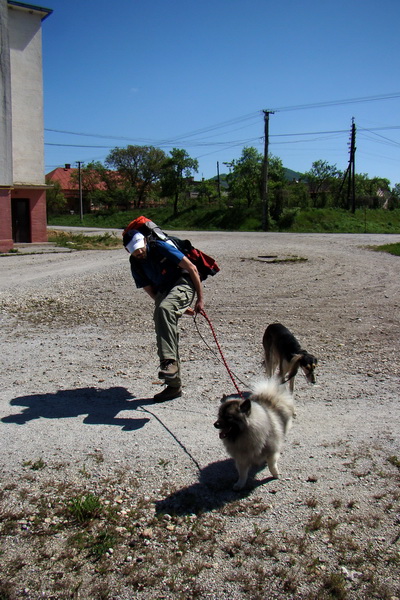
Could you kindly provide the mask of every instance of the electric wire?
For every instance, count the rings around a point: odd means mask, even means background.
[[[284,112],[322,107],[327,107],[344,105],[348,104],[393,99],[400,97],[400,92],[371,96],[367,96],[347,99],[327,101],[300,105],[293,105],[275,108],[272,112]],[[159,141],[158,144],[170,144],[183,139],[204,133],[206,133],[253,119],[257,121],[264,111],[259,110],[206,127],[201,128],[181,135],[168,138]],[[99,137],[109,139],[119,139],[127,141],[131,139],[125,136],[115,135],[96,134],[81,132],[76,132],[49,128],[45,128],[45,131],[92,137]],[[151,140],[144,138],[135,138],[139,141],[149,142]],[[154,139],[152,143],[158,143]]]
[[[172,147],[179,141],[186,147],[190,148],[203,147],[216,148],[208,152],[198,155],[197,159],[214,154],[221,150],[226,150],[247,144],[263,142],[263,136],[256,136],[241,140],[213,141],[206,140],[219,135],[226,135],[249,126],[251,121],[259,120],[264,111],[256,111],[209,126],[197,129],[184,134],[158,141],[145,138],[132,138],[123,136],[77,132],[51,128],[45,128],[45,132],[126,141],[166,148]],[[337,106],[357,103],[379,101],[400,98],[400,92],[361,97],[279,107],[270,112],[283,112]],[[276,140],[280,138],[293,138],[311,136],[319,136],[306,142],[314,142],[326,139],[320,136],[348,134],[348,130],[328,130],[322,131],[270,134],[271,144],[275,145],[292,144],[297,144],[305,140],[291,139],[285,142]],[[397,147],[399,143],[374,132],[400,129],[400,126],[386,126],[367,129],[357,128],[358,133],[365,131],[382,138],[382,142]],[[114,145],[72,144],[52,142],[45,142],[45,146],[62,147],[88,148],[109,150],[115,147]],[[225,128],[235,126],[242,123],[246,124],[224,132],[212,133]],[[213,135],[195,140],[188,139],[208,132]],[[98,160],[104,158],[99,156]],[[376,139],[372,141],[380,141]]]

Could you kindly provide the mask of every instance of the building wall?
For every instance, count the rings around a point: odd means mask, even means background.
[[[10,57],[8,39],[8,9],[6,0],[0,0],[0,87],[1,91],[0,98],[0,186],[11,186],[13,182],[12,165],[12,141],[11,100],[11,86]]]
[[[42,54],[41,15],[19,9],[10,5],[8,15],[11,74],[12,137],[13,173],[14,184],[43,185],[45,181],[44,176],[44,130],[43,107]]]
[[[12,249],[15,241],[30,242],[47,242],[46,199],[44,165],[44,138],[41,23],[53,10],[10,0],[0,0],[0,252],[6,252]]]
[[[12,230],[11,198],[11,194],[10,189],[0,187],[0,252],[7,252],[13,247]]]

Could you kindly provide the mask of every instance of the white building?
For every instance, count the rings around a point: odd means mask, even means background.
[[[13,0],[0,0],[0,251],[9,251],[15,242],[40,242],[47,241],[46,216],[46,191],[44,169],[44,131],[43,108],[42,55],[42,21],[50,15],[53,10]]]

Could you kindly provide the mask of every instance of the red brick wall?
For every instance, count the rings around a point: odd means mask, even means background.
[[[11,202],[11,193],[10,189],[6,189],[2,188],[4,189],[0,189],[0,252],[7,252],[13,247],[12,232]]]
[[[31,220],[31,242],[47,242],[47,226],[46,203],[46,190],[41,190],[35,191],[29,190]]]
[[[30,241],[36,243],[47,242],[47,225],[46,202],[46,191],[43,189],[36,190],[31,188],[20,188],[11,190],[4,188],[0,190],[0,252],[7,252],[13,248],[14,243],[12,237],[12,198],[25,198],[29,199],[30,218]]]

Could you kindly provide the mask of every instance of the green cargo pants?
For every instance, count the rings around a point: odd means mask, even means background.
[[[193,301],[195,293],[193,284],[188,276],[183,276],[177,280],[173,288],[169,291],[157,294],[155,301],[155,308],[153,317],[155,326],[157,345],[157,349],[160,362],[168,359],[176,361],[178,366],[178,372],[175,378],[168,380],[168,384],[172,387],[181,387],[181,382],[180,369],[178,320]]]

